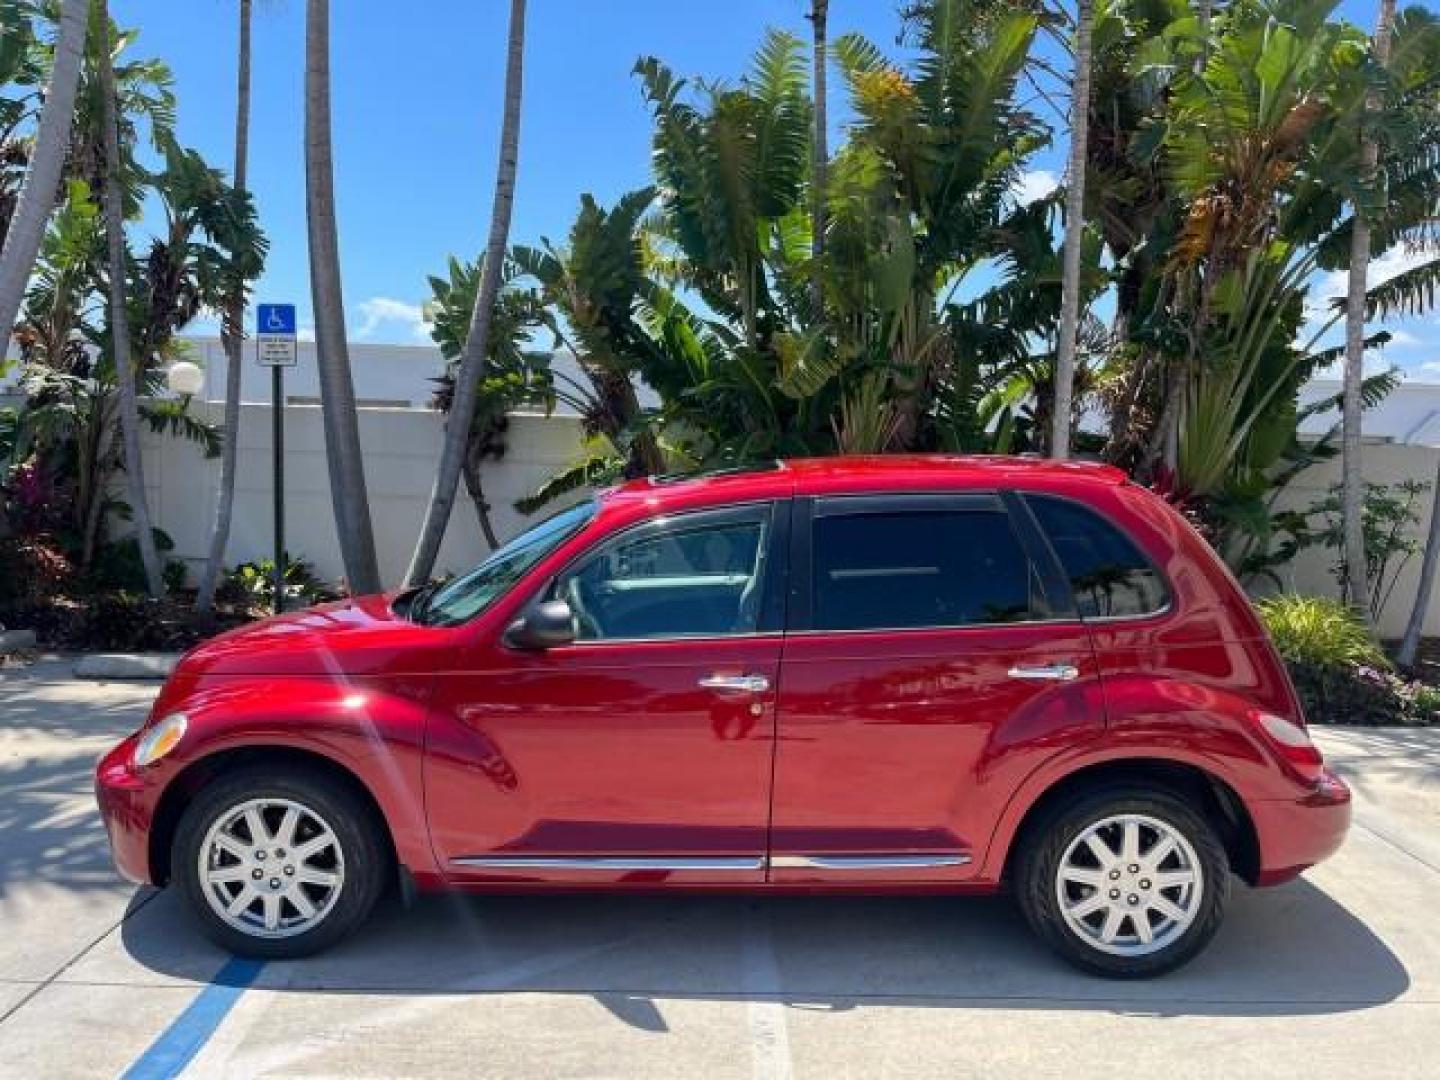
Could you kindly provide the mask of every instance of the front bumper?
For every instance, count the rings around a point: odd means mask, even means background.
[[[97,802],[108,836],[116,868],[124,878],[137,884],[151,884],[150,836],[158,797],[158,787],[131,767],[132,754],[138,735],[132,735],[106,754],[96,767],[95,786]]]
[[[1289,880],[1332,855],[1343,843],[1351,821],[1351,792],[1339,777],[1327,769],[1314,787],[1296,799],[1255,801],[1250,807],[1259,841],[1260,866],[1257,885],[1275,885]]]

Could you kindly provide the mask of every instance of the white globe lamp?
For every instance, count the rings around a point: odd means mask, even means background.
[[[189,398],[200,392],[204,384],[204,373],[198,365],[188,361],[179,361],[172,365],[167,371],[167,383],[170,390],[181,397]]]

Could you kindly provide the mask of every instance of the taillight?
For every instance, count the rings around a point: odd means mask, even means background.
[[[1249,717],[1283,759],[1303,781],[1313,783],[1321,779],[1324,773],[1322,752],[1315,746],[1305,726],[1268,712],[1252,710]]]

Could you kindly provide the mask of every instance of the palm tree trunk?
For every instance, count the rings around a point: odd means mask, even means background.
[[[1344,564],[1343,599],[1368,620],[1368,588],[1363,530],[1363,476],[1361,463],[1363,355],[1368,262],[1370,257],[1370,226],[1358,205],[1354,211],[1349,267],[1345,329],[1346,341],[1342,398],[1342,525]],[[1383,66],[1388,63],[1391,33],[1395,11],[1395,0],[1380,0],[1379,18],[1374,40],[1375,59]],[[1374,139],[1367,136],[1362,141],[1361,181],[1368,183],[1373,180],[1380,152]],[[1366,104],[1366,116],[1378,109],[1380,103],[1373,94]]]
[[[211,611],[231,525],[238,454],[243,356],[244,283],[236,282],[236,292],[227,309],[222,330],[222,343],[226,356],[226,390],[218,500],[208,554],[196,599],[196,611],[207,616]],[[248,148],[251,90],[251,40],[252,0],[240,0],[234,179],[236,192],[245,192],[248,176]]]
[[[491,224],[480,285],[457,375],[452,404],[447,416],[442,452],[424,522],[405,580],[407,587],[422,584],[430,577],[449,520],[464,460],[466,445],[475,410],[478,386],[485,368],[493,310],[498,295],[509,230],[517,172],[526,6],[524,0],[512,0],[511,6],[501,142]]]
[[[1207,62],[1209,50],[1209,36],[1211,28],[1213,9],[1213,0],[1198,0],[1197,7],[1197,18],[1202,38],[1202,48],[1194,63],[1194,72],[1198,75],[1203,73]]]
[[[127,245],[125,240],[119,134],[119,106],[115,88],[109,15],[106,0],[95,0],[97,32],[101,35],[96,52],[104,112],[103,142],[105,158],[103,209],[108,245],[109,321],[119,409],[119,418],[129,502],[149,594],[156,600],[164,596],[165,586],[150,520],[141,453],[136,368],[132,355],[127,306]]]
[[[482,469],[481,454],[472,451],[467,453],[462,472],[467,492],[475,509],[478,524],[489,548],[492,552],[500,546],[490,516],[490,505],[484,491]]]
[[[813,60],[814,128],[811,192],[812,200],[812,249],[811,292],[812,318],[818,322],[823,318],[823,262],[826,221],[826,181],[828,164],[827,37],[829,0],[812,0],[810,17],[813,29]]]
[[[1440,458],[1437,458],[1437,467],[1432,496],[1432,508],[1427,538],[1423,552],[1419,586],[1397,655],[1397,663],[1400,668],[1407,671],[1413,669],[1435,581],[1437,566],[1440,562]]]
[[[1084,222],[1084,198],[1091,73],[1091,32],[1093,17],[1093,0],[1078,0],[1075,66],[1072,97],[1071,141],[1065,207],[1065,227],[1062,270],[1062,291],[1059,339],[1057,347],[1050,455],[1058,459],[1068,458],[1070,453],[1071,416],[1080,298],[1080,264]]]
[[[340,549],[350,591],[355,594],[375,593],[381,590],[363,463],[353,383],[346,337],[334,196],[331,128],[328,0],[307,0],[305,115],[306,201],[312,295],[315,319],[321,403],[333,506]]]
[[[80,567],[87,572],[92,566],[97,547],[104,503],[109,461],[112,450],[114,427],[106,394],[96,392],[93,441],[88,449],[88,454],[81,453],[80,501],[82,505],[78,516],[81,523],[82,551]]]
[[[88,25],[88,0],[62,0],[54,60],[37,130],[18,200],[0,251],[0,361],[4,357],[58,191],[70,137],[75,99]]]
[[[236,293],[230,302],[220,336],[220,343],[225,349],[225,425],[220,452],[220,492],[215,507],[215,527],[210,534],[210,546],[194,605],[197,612],[208,615],[215,604],[215,591],[225,559],[225,544],[230,538],[230,519],[235,508],[235,465],[239,455],[240,421],[240,375],[243,369],[242,347],[245,342],[245,284],[236,281]],[[252,0],[240,0],[239,76],[235,99],[235,191],[243,194],[249,169],[249,145],[251,141],[251,18]]]

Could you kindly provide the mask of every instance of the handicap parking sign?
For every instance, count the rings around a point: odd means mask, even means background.
[[[297,359],[296,307],[292,304],[259,304],[257,308],[257,358],[260,365],[274,367],[295,366]]]

